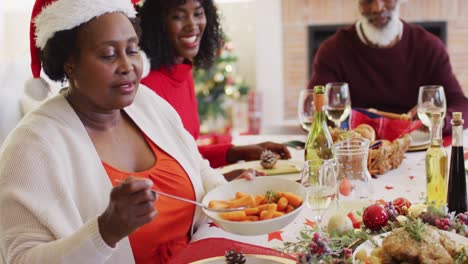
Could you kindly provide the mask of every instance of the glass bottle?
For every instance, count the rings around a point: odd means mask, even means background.
[[[451,125],[452,123],[452,146],[450,163],[448,187],[448,197],[447,195],[448,208],[450,212],[463,213],[467,211],[467,194],[464,162],[463,141],[463,125],[462,112],[454,112],[452,115]]]
[[[428,203],[434,203],[435,206],[439,207],[446,204],[447,200],[447,153],[441,145],[442,143],[442,127],[441,116],[439,112],[432,112],[431,147],[427,150],[425,159],[427,186],[427,199]]]
[[[315,86],[314,89],[314,117],[307,139],[305,149],[305,160],[317,160],[315,159],[327,160],[332,158],[332,153],[331,148],[333,143],[331,135],[327,125],[327,119],[324,111],[325,105],[325,86]]]

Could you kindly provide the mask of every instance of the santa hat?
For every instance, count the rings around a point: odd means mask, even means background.
[[[50,85],[40,76],[41,72],[40,50],[45,48],[47,41],[53,37],[57,32],[74,28],[89,21],[95,17],[108,13],[115,12],[122,12],[130,18],[134,18],[137,15],[133,5],[134,0],[40,0],[36,0],[33,8],[30,26],[30,43],[31,67],[33,78],[27,81],[25,87],[25,93],[22,98],[21,107],[24,114],[36,106],[50,95],[52,91]]]

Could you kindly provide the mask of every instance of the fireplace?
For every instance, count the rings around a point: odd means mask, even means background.
[[[335,24],[331,25],[316,25],[308,26],[308,53],[309,51],[308,61],[309,69],[307,78],[311,77],[313,70],[313,63],[315,55],[321,43],[326,39],[336,32],[338,28],[349,26],[349,24]],[[429,22],[411,22],[412,24],[416,24],[421,26],[433,34],[440,38],[442,42],[446,45],[447,37],[447,21],[431,21]]]

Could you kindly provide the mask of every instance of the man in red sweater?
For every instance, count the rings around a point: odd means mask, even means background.
[[[354,25],[341,29],[321,44],[314,61],[313,67],[314,71],[309,84],[310,89],[315,85],[324,84],[331,82],[343,81],[349,84],[352,103],[353,107],[374,108],[384,111],[399,113],[407,113],[415,117],[419,87],[423,85],[440,85],[444,86],[447,103],[447,114],[443,131],[446,135],[451,132],[450,118],[452,112],[461,111],[464,117],[468,118],[468,100],[464,95],[459,83],[453,73],[448,55],[443,43],[435,36],[418,26],[409,24],[399,19],[399,8],[401,0],[358,0],[361,15],[359,19]],[[466,129],[468,122],[465,122]]]

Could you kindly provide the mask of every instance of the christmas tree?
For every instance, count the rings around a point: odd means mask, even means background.
[[[244,82],[241,76],[239,76],[236,70],[237,58],[233,51],[233,46],[231,42],[226,42],[215,61],[212,67],[207,70],[198,68],[194,69],[194,76],[198,106],[198,112],[202,124],[201,133],[208,133],[214,130],[218,132],[223,129],[230,126],[230,120],[228,120],[228,114],[227,110],[229,106],[239,100],[248,93],[249,88]],[[210,123],[204,126],[203,124]]]

